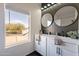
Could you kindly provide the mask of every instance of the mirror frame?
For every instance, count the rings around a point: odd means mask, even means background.
[[[41,21],[41,25],[42,27],[47,28],[48,28],[52,25],[54,21],[54,16],[49,12],[45,12],[47,13],[42,14]],[[42,21],[42,17],[46,14],[50,14],[52,17],[52,21],[50,25],[46,27],[44,26],[43,26]]]
[[[60,7],[56,10],[56,11],[54,15],[55,15],[57,11],[64,7],[69,6],[70,6],[74,7],[77,11],[78,14],[76,19],[75,20],[75,21],[70,24],[66,26],[60,26],[55,23],[55,17],[54,20],[54,24],[59,27],[67,27],[73,24],[78,20],[79,12],[76,6],[74,5],[64,5]]]

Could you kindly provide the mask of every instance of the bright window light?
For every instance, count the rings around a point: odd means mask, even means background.
[[[25,14],[14,11],[7,9],[5,11],[5,22],[6,30],[5,43],[5,48],[7,48],[17,45],[21,43],[22,44],[23,42],[23,44],[29,41],[28,38],[29,40],[29,25],[28,20],[29,22],[28,14]]]

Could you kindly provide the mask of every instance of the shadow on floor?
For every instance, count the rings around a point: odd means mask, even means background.
[[[43,56],[41,54],[35,51],[31,53],[25,56]]]

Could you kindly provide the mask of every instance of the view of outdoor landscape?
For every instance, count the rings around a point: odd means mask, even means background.
[[[28,40],[28,28],[29,30],[28,23],[28,15],[20,13],[6,9],[5,14],[6,12],[5,17],[5,19],[6,23],[5,21],[6,29],[6,37],[5,41],[6,39],[6,45],[5,43],[6,47],[9,46],[10,46],[14,44],[22,42]]]

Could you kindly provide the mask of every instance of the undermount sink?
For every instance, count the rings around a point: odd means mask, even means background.
[[[64,43],[60,38],[56,38],[54,39],[55,41],[55,45],[62,45]]]

